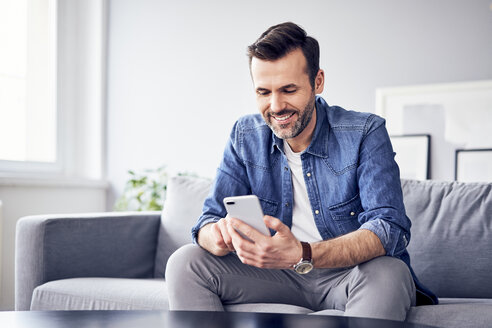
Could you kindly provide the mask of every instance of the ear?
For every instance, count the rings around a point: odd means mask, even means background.
[[[324,88],[324,71],[321,69],[320,69],[317,74],[316,78],[315,79],[315,93],[317,94],[321,94]]]

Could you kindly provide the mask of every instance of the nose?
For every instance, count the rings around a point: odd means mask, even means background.
[[[283,98],[281,93],[273,92],[270,98],[270,107],[271,111],[275,112],[279,112],[285,109],[286,108],[286,104]]]

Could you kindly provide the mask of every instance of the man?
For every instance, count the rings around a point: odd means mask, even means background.
[[[389,138],[382,119],[372,114],[347,111],[339,107],[331,107],[319,96],[324,86],[324,72],[319,67],[319,46],[315,39],[306,35],[303,29],[291,22],[270,27],[249,49],[250,68],[260,114],[243,117],[234,126],[210,195],[205,202],[203,212],[192,232],[195,244],[178,249],[168,262],[166,276],[168,283],[171,310],[203,310],[222,311],[224,305],[242,303],[283,303],[301,306],[315,310],[336,309],[345,311],[345,315],[404,320],[409,309],[418,300],[430,304],[437,301],[434,295],[420,285],[412,271],[406,247],[410,238],[410,222],[405,214],[398,170]],[[226,196],[254,194],[258,196],[265,214],[264,221],[273,233],[267,237],[236,218],[227,217],[222,201]],[[243,238],[235,229],[245,234],[250,240]]]

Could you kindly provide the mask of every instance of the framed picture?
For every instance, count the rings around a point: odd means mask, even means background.
[[[396,153],[395,159],[400,169],[400,177],[404,179],[423,180],[430,179],[430,165],[431,135],[420,134],[422,135],[410,135],[390,136],[393,148]]]
[[[455,153],[455,180],[462,182],[492,182],[492,148],[490,149],[457,149]]]
[[[455,172],[454,161],[456,149],[475,149],[492,148],[492,95],[492,80],[479,81],[387,88],[381,88],[376,91],[376,108],[377,114],[385,118],[388,131],[390,135],[404,135],[427,134],[432,136],[432,141],[430,171],[433,179],[453,181]]]

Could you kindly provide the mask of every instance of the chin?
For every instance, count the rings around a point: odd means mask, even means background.
[[[280,132],[278,129],[273,129],[273,132],[278,138],[283,139],[290,139],[294,137],[293,135],[293,131],[291,130],[285,130],[283,128]]]

